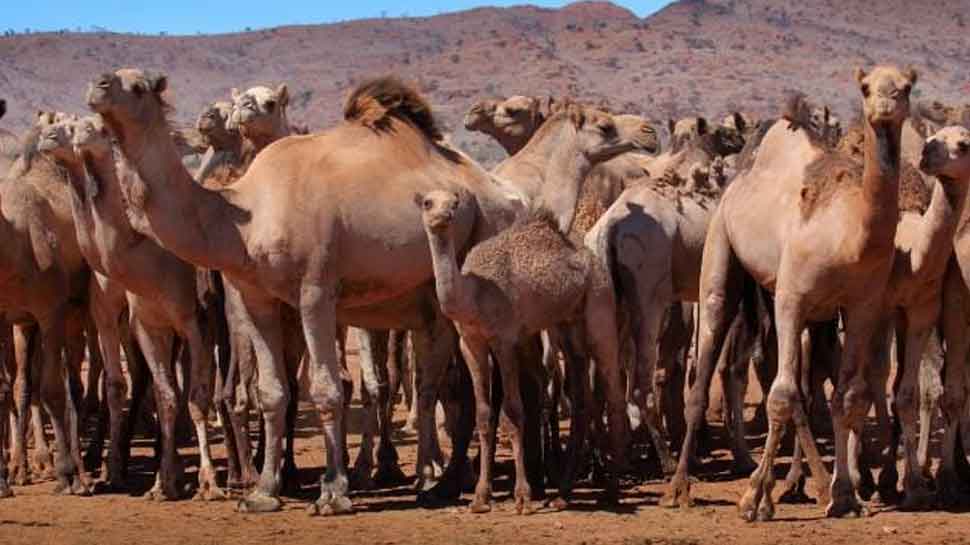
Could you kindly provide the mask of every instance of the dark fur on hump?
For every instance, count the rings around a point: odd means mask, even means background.
[[[848,129],[840,142],[837,150],[827,150],[806,168],[806,174],[802,192],[801,209],[804,218],[809,218],[815,210],[834,195],[840,187],[851,185],[861,185],[864,166],[864,133],[861,124],[857,123]],[[932,195],[916,167],[901,161],[898,188],[899,211],[923,214],[928,208]]]
[[[344,120],[358,122],[377,131],[388,130],[391,118],[397,118],[413,125],[433,141],[440,141],[443,137],[434,117],[431,107],[424,97],[416,90],[395,76],[384,76],[364,82],[351,92],[345,104]]]

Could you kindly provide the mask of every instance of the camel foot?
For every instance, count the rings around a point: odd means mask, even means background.
[[[872,472],[868,469],[860,469],[860,481],[857,490],[858,494],[862,500],[869,501],[876,492],[877,488],[875,481],[872,476]]]
[[[417,496],[417,500],[420,505],[427,507],[434,507],[454,503],[460,498],[462,491],[462,477],[455,471],[448,471],[441,480],[437,482],[432,486],[421,489]],[[432,481],[426,481],[427,484]]]
[[[565,499],[561,497],[558,497],[549,502],[549,506],[553,509],[559,511],[563,511],[569,508],[569,502]]]
[[[80,475],[73,478],[71,486],[71,494],[77,496],[86,497],[92,495],[93,485],[89,477],[85,475]]]
[[[309,505],[307,511],[310,516],[331,516],[345,514],[352,514],[354,510],[351,500],[345,496],[337,496],[326,501],[320,500]]]
[[[831,518],[842,518],[851,515],[858,517],[863,517],[868,515],[867,510],[857,498],[854,493],[833,498],[828,505],[825,512],[826,517]]]
[[[688,480],[685,478],[675,476],[671,482],[667,491],[659,502],[660,507],[673,508],[677,507],[686,508],[693,507],[693,501],[690,495],[690,486]]]
[[[762,494],[759,488],[749,486],[747,490],[738,503],[738,510],[741,518],[747,522],[754,522],[759,520],[760,510],[760,506],[762,498]]]
[[[469,509],[471,513],[480,514],[489,513],[492,509],[490,501],[486,498],[482,498],[476,497],[470,505]]]
[[[536,510],[532,502],[527,498],[516,498],[515,507],[517,515],[529,515],[534,514]]]
[[[282,502],[278,497],[269,495],[255,490],[237,504],[237,511],[241,513],[266,513],[279,511],[282,507]]]
[[[375,474],[373,479],[377,486],[384,488],[388,488],[405,484],[410,480],[396,463],[387,463],[379,466]]]
[[[799,504],[812,503],[813,500],[807,494],[804,489],[805,485],[804,477],[799,479],[787,480],[782,484],[781,493],[778,499],[779,503],[792,504]]]
[[[935,505],[936,495],[928,486],[919,485],[905,489],[902,501],[900,504],[900,510],[905,511],[923,511],[932,509]]]
[[[215,476],[215,472],[211,469],[199,469],[199,477],[198,490],[192,499],[196,501],[221,501],[226,499],[226,494],[217,484]]]
[[[26,465],[19,463],[15,463],[10,466],[9,471],[9,482],[16,486],[26,486],[31,484],[31,478]],[[4,463],[1,460],[0,463]]]

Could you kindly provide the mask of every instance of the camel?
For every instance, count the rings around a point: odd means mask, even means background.
[[[8,242],[0,256],[0,265],[6,272],[0,304],[9,323],[22,326],[37,323],[40,331],[40,348],[43,358],[35,378],[39,381],[39,398],[51,420],[56,445],[55,476],[57,480],[56,493],[87,495],[91,492],[90,479],[84,472],[77,426],[80,381],[79,374],[83,350],[76,341],[84,336],[68,338],[67,333],[85,316],[89,271],[78,246],[61,171],[55,164],[38,153],[37,148],[43,128],[62,116],[44,112],[39,115],[35,125],[25,137],[22,151],[7,176],[7,183],[0,184],[0,228]],[[22,449],[27,426],[26,405],[18,408],[17,442]],[[14,472],[26,475],[26,455],[15,450],[10,454]],[[65,377],[72,390],[71,396],[65,389]],[[21,365],[29,365],[30,357],[25,355]],[[44,437],[42,427],[38,441]]]
[[[941,502],[946,506],[958,505],[967,497],[966,484],[958,473],[958,464],[955,458],[958,431],[966,435],[968,427],[960,428],[960,423],[965,420],[968,385],[966,374],[967,353],[970,348],[967,332],[970,323],[968,279],[967,242],[970,238],[966,236],[967,208],[951,205],[951,192],[965,191],[970,175],[970,132],[961,127],[946,127],[927,140],[920,167],[925,174],[937,178],[938,183],[934,189],[934,202],[939,191],[946,191],[946,203],[936,203],[946,207],[942,216],[947,224],[956,219],[955,225],[949,226],[953,234],[954,257],[947,262],[942,290],[946,295],[942,299],[942,338],[945,343],[943,389],[942,396],[927,396],[921,391],[917,399],[928,407],[921,407],[921,428],[926,427],[935,405],[933,397],[938,397],[946,422],[942,446],[942,460],[936,476],[936,484]],[[922,429],[916,467],[906,465],[917,471],[914,485],[921,486],[926,467],[923,435],[927,431]]]
[[[244,163],[251,163],[254,156],[271,143],[292,133],[286,114],[288,103],[288,92],[286,84],[280,84],[275,90],[264,86],[255,86],[243,92],[232,89],[232,109],[229,120],[229,126],[238,130],[243,140],[242,158]]]
[[[111,139],[99,118],[86,118],[55,123],[44,133],[40,149],[56,157],[67,170],[72,196],[71,203],[81,251],[94,270],[124,288],[131,321],[130,327],[138,340],[153,376],[162,435],[162,459],[155,485],[145,496],[157,500],[178,499],[176,480],[179,473],[175,443],[175,426],[179,397],[171,368],[173,339],[185,339],[191,358],[189,407],[199,444],[200,458],[198,499],[222,499],[211,457],[206,419],[211,395],[212,353],[210,340],[205,339],[199,321],[195,268],[177,258],[134,229],[129,221],[127,201],[119,177],[133,175],[116,167]],[[102,336],[111,409],[120,413],[124,397],[124,383],[119,356],[119,336],[116,325],[119,314],[116,306],[114,311],[105,313],[100,324],[110,334]],[[111,481],[118,484],[121,474],[113,463]],[[120,424],[112,423],[113,436],[120,439],[121,428]]]
[[[238,130],[231,128],[230,121],[232,110],[232,103],[227,101],[218,101],[207,106],[200,114],[196,122],[196,128],[202,135],[208,146],[200,162],[200,166],[194,175],[196,180],[204,184],[211,183],[210,178],[216,180],[220,183],[230,183],[236,179],[232,172],[218,173],[218,169],[232,170],[238,167],[242,160],[242,140]]]
[[[827,153],[802,129],[791,130],[787,121],[776,122],[766,134],[752,166],[733,181],[712,218],[705,245],[700,278],[700,338],[697,380],[691,390],[688,412],[688,428],[697,429],[707,405],[706,389],[728,327],[738,310],[746,275],[773,293],[778,341],[778,372],[768,396],[769,433],[764,454],[738,506],[745,520],[769,520],[774,516],[772,467],[786,424],[792,419],[817,483],[826,482],[828,474],[818,454],[799,393],[800,364],[802,331],[809,323],[831,319],[841,311],[847,324],[844,354],[832,403],[836,442],[836,468],[826,515],[836,517],[863,510],[855,491],[860,478],[855,455],[871,400],[867,378],[870,344],[883,310],[882,304],[892,268],[898,213],[899,146],[901,129],[909,111],[909,94],[917,79],[915,71],[880,65],[868,73],[858,68],[856,76],[863,99],[865,155],[863,166],[840,155]],[[690,505],[686,459],[682,456],[664,503]],[[693,435],[689,432],[682,450],[691,452]],[[779,211],[771,216],[763,212],[769,209]],[[828,494],[819,490],[823,502]]]
[[[280,311],[284,305],[299,312],[308,349],[311,398],[321,413],[328,458],[320,496],[310,510],[325,514],[351,511],[343,453],[343,395],[334,344],[338,322],[368,327],[411,329],[423,371],[420,392],[419,476],[427,476],[428,433],[432,433],[436,384],[453,352],[455,332],[438,310],[427,284],[434,275],[419,212],[409,205],[402,209],[398,193],[464,187],[476,194],[476,213],[462,220],[462,248],[510,223],[521,207],[510,191],[461,154],[440,144],[440,132],[424,99],[394,78],[373,80],[357,88],[347,101],[344,123],[325,133],[283,139],[264,149],[239,181],[223,191],[199,187],[180,164],[166,130],[165,76],[125,68],[96,78],[89,87],[87,100],[91,108],[102,115],[142,182],[131,187],[134,198],[143,204],[155,234],[167,249],[196,266],[221,270],[225,279],[240,291],[257,354],[259,390],[267,436],[265,461],[257,488],[239,503],[243,511],[259,512],[279,509],[278,491],[281,431],[289,395],[281,355]],[[457,494],[457,474],[441,481],[446,495]],[[463,465],[454,461],[468,450],[457,440],[449,468]],[[333,166],[308,172],[298,166],[309,160]],[[384,238],[390,232],[396,233],[393,242]]]
[[[518,339],[585,317],[578,332],[567,339],[571,351],[582,351],[589,342],[597,363],[597,372],[605,385],[614,457],[620,457],[626,419],[624,398],[620,384],[614,303],[611,284],[604,269],[596,270],[587,251],[578,251],[565,238],[573,223],[581,186],[592,166],[633,148],[652,149],[656,144],[656,136],[651,127],[575,105],[568,105],[544,124],[517,156],[497,167],[495,174],[508,177],[524,187],[536,182],[523,175],[517,176],[515,158],[524,155],[585,158],[581,161],[560,159],[558,177],[566,185],[550,196],[548,181],[534,205],[539,212],[471,249],[459,274],[453,242],[452,222],[459,210],[459,197],[442,191],[415,199],[422,210],[435,267],[436,289],[444,313],[458,324],[462,339],[462,351],[471,371],[478,411],[479,435],[483,445],[482,464],[472,511],[488,512],[491,492],[491,457],[494,449],[491,410],[489,351],[497,359],[505,395],[503,406],[510,423],[516,467],[515,501],[518,513],[530,512],[530,486],[526,479],[522,432],[524,424],[515,344]],[[574,387],[583,384],[583,356],[570,362]],[[582,444],[583,425],[576,427],[570,444]],[[572,471],[563,478],[563,500],[568,499]],[[535,303],[537,308],[528,309],[524,302]]]

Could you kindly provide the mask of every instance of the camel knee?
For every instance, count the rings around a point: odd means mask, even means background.
[[[279,416],[283,416],[289,403],[290,399],[289,389],[282,386],[264,386],[259,387],[259,402],[261,410],[269,417],[270,415]]]
[[[786,422],[790,420],[793,416],[795,405],[800,402],[798,388],[794,383],[785,381],[777,381],[770,389],[766,404],[766,408],[770,419],[777,421]]]

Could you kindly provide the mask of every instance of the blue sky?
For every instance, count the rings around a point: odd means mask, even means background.
[[[290,24],[311,24],[353,19],[386,16],[423,16],[487,5],[513,5],[529,3],[548,7],[566,5],[569,1],[543,0],[413,0],[407,1],[367,0],[155,0],[147,2],[136,0],[4,0],[3,17],[0,21],[0,31],[11,29],[21,33],[26,29],[37,30],[80,29],[89,30],[93,27],[102,27],[113,31],[153,33],[163,31],[173,34],[215,33],[239,31],[247,27],[258,28]],[[643,17],[655,11],[670,2],[662,0],[614,0]]]

